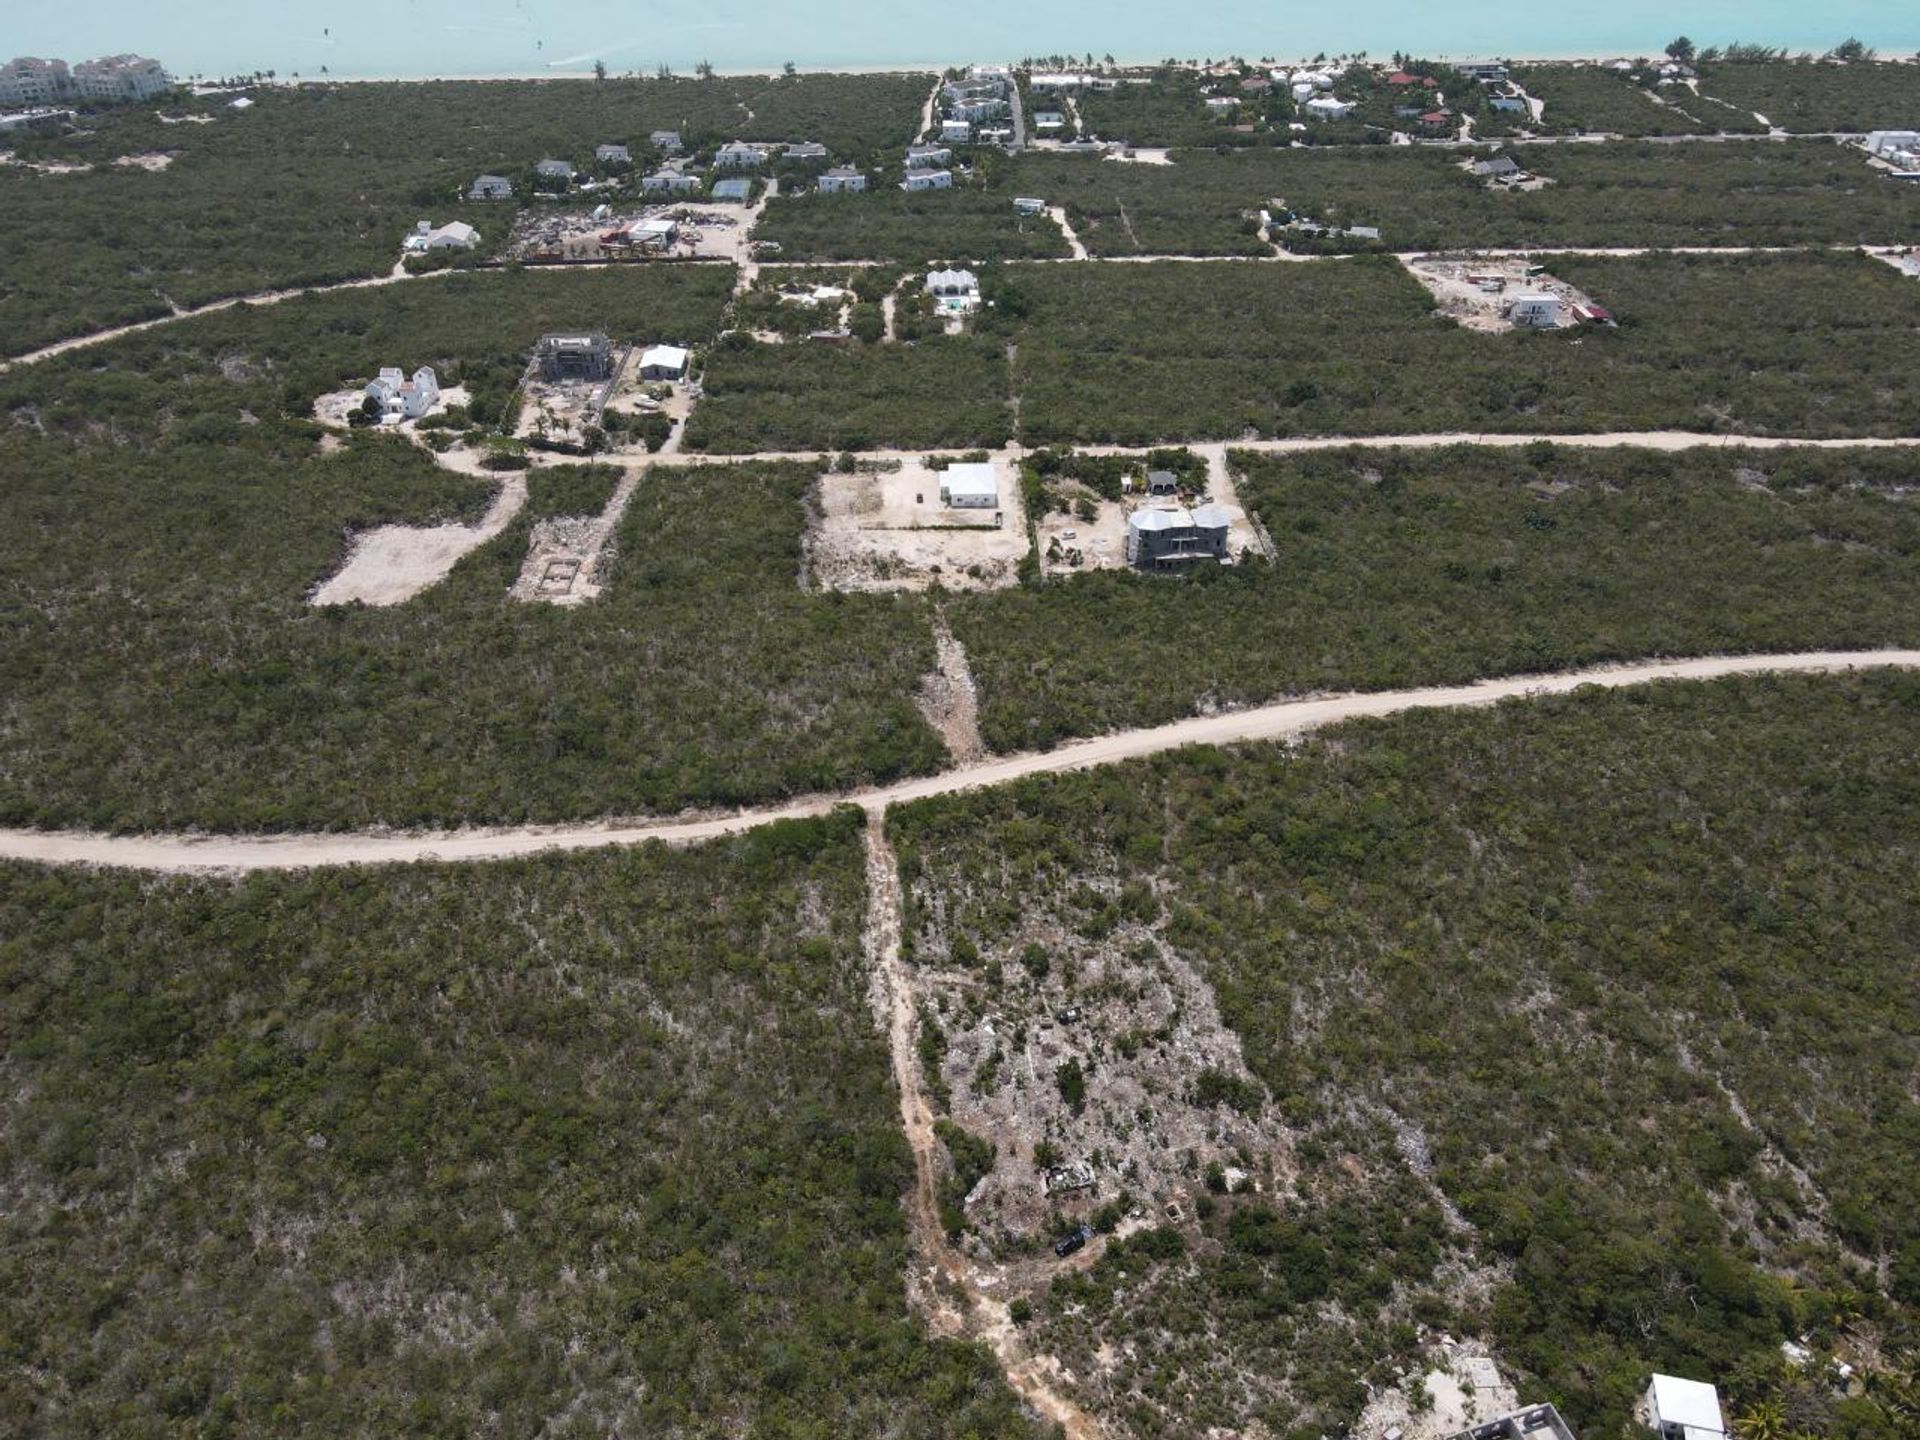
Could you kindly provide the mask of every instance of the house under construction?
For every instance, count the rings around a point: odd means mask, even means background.
[[[606,380],[612,375],[612,351],[610,341],[604,333],[551,333],[541,338],[535,355],[541,377],[550,380]]]

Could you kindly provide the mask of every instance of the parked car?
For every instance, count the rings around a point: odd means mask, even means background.
[[[1093,1228],[1082,1223],[1054,1244],[1055,1256],[1064,1258],[1082,1248],[1094,1235]]]

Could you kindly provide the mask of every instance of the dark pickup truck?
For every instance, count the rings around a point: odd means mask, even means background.
[[[1082,1248],[1095,1235],[1093,1229],[1083,1223],[1057,1241],[1054,1246],[1055,1256],[1064,1258]]]

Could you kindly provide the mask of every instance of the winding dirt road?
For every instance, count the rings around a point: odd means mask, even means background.
[[[853,803],[877,815],[892,805],[1148,756],[1182,747],[1280,739],[1346,720],[1424,709],[1487,706],[1508,699],[1566,693],[1587,685],[1616,688],[1663,680],[1701,680],[1741,674],[1816,673],[1891,666],[1920,669],[1920,648],[1658,660],[1545,675],[1523,675],[1454,686],[1348,694],[1285,701],[1076,741],[1048,751],[997,757],[885,786],[723,813],[663,819],[435,832],[377,832],[220,836],[187,834],[122,836],[70,831],[0,830],[0,859],[164,872],[248,872],[433,861],[484,861],[657,841],[685,845],[741,832],[783,819],[820,815],[839,803]]]

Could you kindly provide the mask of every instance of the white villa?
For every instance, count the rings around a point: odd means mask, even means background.
[[[643,177],[641,181],[642,192],[690,193],[698,191],[703,183],[699,176],[678,171],[662,169]]]
[[[382,409],[382,423],[395,423],[421,418],[438,402],[441,392],[434,369],[421,366],[409,380],[398,366],[381,369],[377,378],[366,387],[365,396],[378,402]]]
[[[406,237],[403,247],[406,253],[424,253],[440,250],[464,249],[471,250],[479,244],[480,235],[476,228],[464,222],[455,221],[436,227],[424,219],[417,223],[413,232]]]
[[[965,315],[977,309],[980,303],[979,281],[974,272],[966,269],[947,269],[930,271],[925,282],[926,293],[934,297],[942,313]]]
[[[856,193],[865,192],[867,188],[867,177],[859,170],[849,167],[836,167],[821,174],[817,186],[820,193]]]
[[[764,152],[756,146],[733,140],[719,148],[714,157],[714,166],[718,169],[756,169],[764,164],[766,157]]]
[[[1330,96],[1319,96],[1307,101],[1303,108],[1309,118],[1324,120],[1336,120],[1345,118],[1354,112],[1355,106],[1353,102],[1343,100]]]
[[[935,190],[947,190],[953,188],[953,176],[951,172],[943,169],[933,170],[916,170],[908,171],[901,185],[902,189],[911,192]]]

